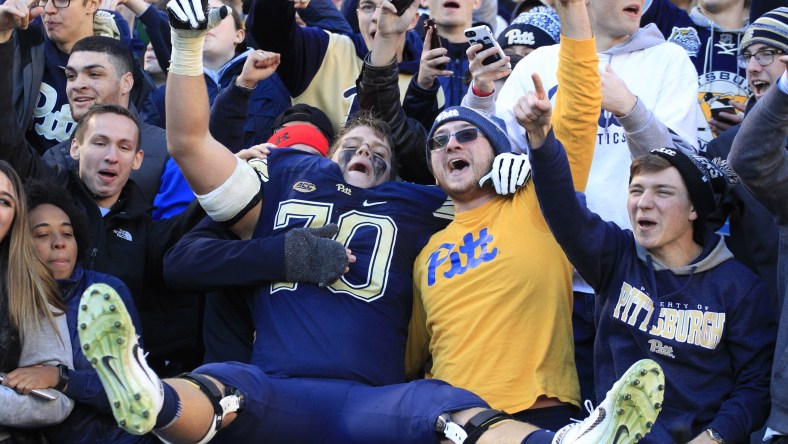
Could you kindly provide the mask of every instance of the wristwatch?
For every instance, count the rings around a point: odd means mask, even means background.
[[[65,388],[69,381],[69,368],[64,364],[58,364],[57,367],[59,371],[59,379],[58,383],[54,386],[52,388],[58,391],[61,391]]]
[[[715,430],[711,428],[707,428],[706,431],[708,435],[711,440],[721,444],[725,444],[725,441],[723,437]]]

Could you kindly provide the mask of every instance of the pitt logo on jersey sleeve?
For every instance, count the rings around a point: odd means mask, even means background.
[[[662,301],[657,308],[649,295],[628,283],[624,282],[616,305],[613,312],[613,317],[646,333],[654,338],[649,340],[650,351],[671,358],[675,358],[674,345],[684,344],[696,346],[712,350],[716,348],[720,341],[724,332],[726,313],[710,311],[708,305]]]

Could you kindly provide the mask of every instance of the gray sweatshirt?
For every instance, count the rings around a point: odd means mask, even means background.
[[[659,147],[673,147],[689,154],[695,154],[696,150],[692,144],[673,132],[662,122],[655,117],[653,113],[639,98],[633,110],[625,116],[616,117],[624,130],[632,158],[648,153],[652,149]],[[626,54],[661,44],[666,42],[655,25],[648,25],[631,36],[625,41],[599,54],[601,63],[607,63],[611,57],[620,54]],[[477,96],[472,92],[472,83],[461,104],[468,107],[485,111],[490,114],[495,115],[495,96],[481,97]],[[502,85],[503,81],[496,81],[496,92]],[[530,59],[526,57],[519,63],[528,63]]]
[[[30,395],[22,395],[7,387],[0,385],[0,441],[8,434],[2,430],[4,425],[19,428],[33,428],[56,424],[64,420],[70,413],[74,405],[73,401],[56,390],[47,389],[48,393],[57,396],[57,400],[49,401]],[[19,366],[24,367],[38,364],[50,365],[64,364],[73,369],[73,364],[70,337],[66,321],[66,316],[63,314],[55,317],[57,332],[53,329],[51,324],[44,319],[39,322],[37,327],[33,325],[24,325],[20,334],[22,340]]]

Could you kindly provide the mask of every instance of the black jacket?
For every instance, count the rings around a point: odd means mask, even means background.
[[[779,307],[781,303],[778,299],[777,282],[777,253],[779,242],[779,235],[774,216],[739,182],[722,202],[718,211],[708,217],[711,228],[716,229],[729,218],[729,235],[725,237],[726,243],[736,259],[745,264],[763,279],[774,307]],[[735,137],[741,128],[740,124],[728,129],[710,142],[702,154],[709,159],[727,160]],[[747,112],[749,112],[756,101],[752,98],[748,103]]]
[[[86,216],[89,229],[89,254],[82,264],[86,268],[113,275],[121,279],[131,290],[142,320],[144,340],[151,354],[149,361],[155,366],[166,357],[171,361],[177,353],[201,350],[200,329],[200,302],[198,298],[172,292],[165,285],[162,275],[164,254],[177,240],[206,215],[196,201],[179,216],[164,220],[154,221],[151,217],[152,206],[132,179],[124,186],[120,198],[103,218],[90,192],[74,171],[62,164],[48,165],[25,139],[24,129],[20,125],[15,115],[10,92],[12,87],[10,55],[13,50],[10,44],[0,44],[0,60],[10,61],[0,65],[0,130],[3,135],[0,139],[0,159],[8,161],[23,178],[36,178],[53,180],[67,189]]]
[[[416,120],[407,117],[400,103],[400,94],[398,82],[399,71],[396,62],[384,67],[374,67],[369,65],[369,54],[365,59],[361,74],[357,82],[358,97],[361,109],[371,110],[390,126],[395,143],[398,173],[401,178],[411,182],[429,185],[434,185],[434,178],[427,164],[426,149],[426,132],[423,126]]]
[[[34,111],[39,97],[39,89],[44,76],[46,60],[44,43],[48,39],[41,18],[33,21],[28,28],[24,30],[18,29],[14,31],[13,36],[6,44],[11,47],[11,55],[3,52],[1,60],[7,61],[10,66],[13,60],[13,79],[10,84],[14,88],[8,90],[8,97],[12,97],[14,105],[14,112],[21,126],[26,129],[32,124]],[[140,109],[145,102],[148,96],[156,87],[152,80],[135,61],[132,68],[134,84],[130,93],[130,102]],[[104,11],[110,13],[117,24],[120,34],[119,40],[125,44],[129,44],[131,37],[128,24],[121,15],[110,11]],[[58,94],[65,94],[65,91],[59,91]]]

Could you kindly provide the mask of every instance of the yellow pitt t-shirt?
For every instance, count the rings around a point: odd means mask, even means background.
[[[433,237],[417,258],[414,267],[415,306],[414,325],[426,326],[433,361],[432,376],[478,394],[494,408],[513,413],[530,408],[541,394],[579,405],[580,395],[575,367],[571,315],[572,308],[571,265],[554,239],[541,213],[533,188],[529,187],[512,197],[497,197],[479,208],[456,214],[454,222]]]

